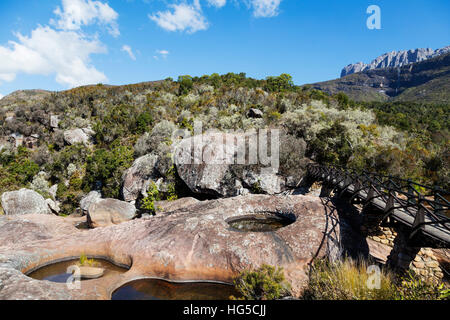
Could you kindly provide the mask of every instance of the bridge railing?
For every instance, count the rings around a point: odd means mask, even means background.
[[[389,216],[397,209],[401,209],[410,215],[414,217],[413,230],[412,235],[418,231],[423,229],[425,225],[432,225],[450,232],[450,202],[446,199],[450,196],[450,192],[435,186],[429,186],[417,183],[412,181],[361,170],[362,171],[336,166],[326,166],[315,164],[310,164],[307,168],[308,175],[315,180],[326,181],[333,189],[337,188],[340,192],[339,196],[348,192],[352,193],[351,200],[362,192],[366,193],[365,200],[366,204],[371,203],[374,199],[379,199],[385,203],[383,220]]]

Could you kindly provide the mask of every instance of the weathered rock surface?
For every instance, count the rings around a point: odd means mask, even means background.
[[[262,118],[263,116],[263,112],[261,110],[253,108],[249,109],[248,113],[248,117],[253,118]]]
[[[92,142],[92,138],[88,130],[84,129],[80,129],[78,128],[76,129],[68,130],[64,132],[64,141],[69,145],[73,145],[79,143],[81,143],[87,146],[91,144]]]
[[[307,264],[315,257],[321,258],[328,253],[333,254],[339,251],[339,224],[335,217],[330,216],[319,198],[304,196],[279,197],[262,195],[239,197],[201,202],[169,214],[156,216],[146,219],[139,219],[113,226],[68,234],[60,229],[65,219],[58,217],[47,227],[55,229],[59,235],[47,240],[34,241],[0,247],[0,299],[108,299],[116,288],[133,279],[145,277],[156,277],[176,281],[194,280],[199,281],[219,281],[229,283],[244,269],[255,268],[265,264],[283,266],[287,280],[291,283],[294,295],[299,295],[307,280]],[[69,290],[66,285],[31,279],[23,274],[40,266],[69,257],[76,257],[82,254],[106,257],[117,263],[132,266],[128,272],[115,276],[86,281],[80,290]],[[228,219],[269,212],[288,214],[296,218],[296,222],[273,232],[245,232],[233,231],[227,223]],[[21,231],[16,229],[14,237],[20,237],[22,233],[39,232],[28,228]],[[11,232],[0,232],[2,238],[12,237]]]
[[[259,189],[259,191],[268,194],[274,194],[281,193],[285,189],[284,187],[286,184],[286,180],[282,177],[276,174],[276,172],[270,171],[266,172],[264,171],[260,173],[256,173],[249,171],[244,171],[244,181],[248,186],[252,186]]]
[[[235,135],[218,133],[212,133],[205,135],[198,135],[191,138],[185,139],[177,146],[175,153],[175,162],[178,174],[192,191],[196,193],[203,193],[218,196],[232,196],[236,195],[235,186],[235,179],[232,178],[229,171],[230,164],[234,163],[234,157],[235,151],[230,148],[225,148],[224,139],[228,141],[233,141]]]
[[[36,214],[46,214],[51,213],[45,200],[41,195],[34,191],[25,188],[17,191],[7,192],[3,193],[1,199],[1,203],[4,211],[6,215],[13,215]]]
[[[59,126],[59,116],[57,115],[51,115],[50,118],[50,127],[53,129],[57,129]]]
[[[53,185],[49,188],[49,193],[54,201],[55,199],[56,201],[56,197],[58,186],[57,184]]]
[[[122,223],[128,221],[132,219],[136,216],[136,208],[132,205],[126,202],[115,199],[102,199],[92,203],[88,209],[87,222],[90,227],[103,227]]]
[[[231,134],[220,132],[214,132],[195,136],[181,141],[175,150],[174,160],[178,174],[193,193],[204,194],[216,197],[228,197],[245,194],[248,188],[243,187],[251,182],[255,183],[261,180],[260,185],[264,185],[261,191],[270,194],[274,194],[283,191],[285,185],[284,178],[278,176],[276,171],[267,172],[267,168],[256,165],[247,164],[246,160],[240,162],[241,154],[245,155],[249,151],[242,149],[246,147],[245,141],[250,136],[242,134]],[[248,185],[249,189],[254,185]]]
[[[57,214],[61,211],[59,204],[51,199],[45,199],[46,204],[47,203],[49,211],[56,214]]]
[[[18,246],[35,241],[50,239],[56,237],[79,232],[79,230],[75,228],[75,225],[80,222],[82,218],[64,218],[53,215],[29,214],[28,215],[0,216],[0,246],[13,247]]]
[[[101,199],[101,193],[98,191],[92,191],[80,200],[80,207],[82,214],[87,215],[90,205],[96,202]]]
[[[170,212],[178,210],[189,207],[190,206],[199,203],[199,200],[196,199],[191,197],[186,197],[188,198],[183,198],[173,201],[156,201],[155,204],[155,209],[157,214],[159,213],[163,213]]]
[[[151,181],[155,178],[156,171],[155,167],[158,160],[157,156],[152,154],[148,154],[139,158],[134,161],[133,165],[129,169],[124,172],[122,179],[123,180],[122,193],[124,200],[129,202],[137,200],[140,194],[145,194]]]
[[[105,270],[102,268],[92,267],[84,266],[80,266],[79,269],[79,275],[81,279],[95,279],[99,278],[103,276]]]

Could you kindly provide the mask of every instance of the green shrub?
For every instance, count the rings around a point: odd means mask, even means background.
[[[271,92],[281,92],[289,90],[293,88],[294,86],[292,78],[292,76],[288,74],[281,74],[280,76],[276,77],[269,77],[266,79],[266,83],[265,90]]]
[[[193,81],[191,76],[187,75],[182,75],[184,76],[179,76],[178,80],[179,86],[180,84],[179,91],[179,95],[183,95],[189,93],[193,86]]]
[[[349,159],[353,155],[349,137],[345,127],[336,121],[331,127],[321,130],[317,135],[316,139],[312,140],[308,148],[307,156],[308,155],[318,162],[321,163],[335,164],[346,165]]]
[[[93,187],[99,182],[102,184],[102,193],[107,197],[114,198],[118,198],[120,193],[121,179],[123,172],[131,166],[133,162],[133,151],[130,147],[118,145],[113,147],[111,150],[101,149],[96,150],[93,155],[87,158],[86,174],[83,180],[83,184],[85,191],[89,191]]]
[[[78,265],[81,266],[95,267],[99,264],[93,259],[89,259],[86,255],[87,254],[81,254],[80,258],[79,259]]]
[[[151,126],[153,122],[153,118],[150,112],[145,112],[138,115],[136,122],[136,132],[140,134],[141,134],[147,131],[150,126]]]
[[[290,295],[290,285],[285,280],[283,269],[268,265],[262,265],[261,267],[253,271],[243,271],[234,282],[237,291],[242,295],[243,299],[250,300],[275,300]]]
[[[26,149],[20,146],[17,152],[14,157],[10,158],[8,157],[9,161],[3,165],[7,166],[6,167],[8,172],[20,185],[24,185],[31,181],[33,178],[40,170],[39,166],[29,158],[30,152]]]
[[[147,191],[147,197],[143,198],[142,201],[140,208],[143,211],[151,214],[155,214],[156,210],[155,205],[155,201],[159,201],[162,199],[161,198],[157,185],[152,181]]]

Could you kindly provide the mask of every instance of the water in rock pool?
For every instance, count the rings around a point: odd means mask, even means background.
[[[72,274],[67,272],[69,267],[77,264],[80,260],[69,260],[71,261],[60,262],[43,267],[27,275],[37,280],[45,280],[53,282],[61,283],[65,283],[69,278]],[[94,266],[105,269],[103,277],[108,274],[119,273],[123,273],[127,271],[127,269],[117,266],[107,261],[98,259],[94,259],[96,264]]]
[[[280,217],[276,216],[265,216],[263,215],[259,216],[255,215],[255,216],[244,217],[235,219],[229,222],[229,225],[234,229],[238,231],[255,232],[269,232],[277,230],[282,228],[294,222],[294,221],[287,218]]]
[[[229,300],[231,295],[237,297],[239,296],[233,286],[229,285],[210,283],[173,283],[161,280],[155,280],[147,279],[134,281],[123,286],[114,292],[112,296],[112,300]]]

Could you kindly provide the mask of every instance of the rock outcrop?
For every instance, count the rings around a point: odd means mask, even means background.
[[[50,127],[53,129],[58,129],[60,120],[59,121],[59,116],[57,115],[51,115],[50,118]]]
[[[50,212],[48,205],[44,198],[39,194],[35,191],[23,188],[25,189],[17,190],[19,191],[6,192],[2,194],[1,201],[2,207],[6,215],[14,215],[37,214],[49,214]]]
[[[251,186],[257,191],[261,193],[270,194],[277,194],[282,192],[285,188],[286,183],[286,179],[276,174],[277,173],[272,171],[266,172],[257,173],[250,171],[244,171],[244,177],[243,181],[244,181],[246,185]]]
[[[58,202],[56,202],[51,199],[45,199],[46,202],[50,211],[51,212],[58,215],[61,210]]]
[[[391,67],[398,68],[409,64],[418,62],[433,58],[446,53],[450,52],[450,45],[441,49],[433,50],[429,48],[425,49],[421,49],[398,51],[393,51],[382,55],[373,60],[371,63],[367,64],[360,62],[346,66],[341,73],[341,77],[352,74],[368,70],[388,68]]]
[[[442,104],[449,103],[450,99],[448,92],[450,92],[450,77],[449,73],[450,65],[450,52],[427,60],[410,64],[395,68],[369,69],[361,72],[350,74],[338,79],[312,84],[312,88],[323,91],[331,95],[333,95],[341,92],[346,94],[349,98],[355,101],[377,102],[392,101],[406,101],[420,103],[435,104]]]
[[[0,216],[0,247],[8,247],[12,248],[36,241],[41,241],[72,234],[81,232],[74,226],[84,220],[82,217],[78,218],[72,218],[70,217],[64,218],[54,215],[28,214],[28,215]]]
[[[90,205],[96,202],[101,199],[101,193],[98,191],[90,191],[86,196],[81,199],[80,203],[80,207],[82,214],[87,215]]]
[[[191,197],[185,197],[187,198],[183,198],[173,201],[156,201],[155,204],[155,209],[157,214],[162,213],[166,213],[186,208],[192,205],[199,203],[199,200],[196,199]]]
[[[84,266],[80,266],[79,269],[79,277],[82,279],[95,279],[99,278],[103,276],[105,271],[103,268],[92,267]]]
[[[246,194],[253,188],[260,188],[261,193],[273,194],[278,193],[284,190],[285,182],[285,178],[278,175],[276,170],[257,165],[245,164],[249,162],[244,160],[242,164],[237,160],[248,151],[239,147],[242,146],[245,148],[249,135],[241,134],[232,134],[220,132],[213,132],[202,135],[198,135],[181,141],[175,150],[174,160],[179,177],[183,180],[193,193],[208,195],[214,197],[228,197]]]
[[[124,172],[122,179],[123,180],[122,189],[122,195],[124,200],[129,202],[137,200],[140,195],[146,194],[149,185],[155,178],[156,170],[155,166],[156,166],[158,159],[157,155],[149,154],[139,158],[135,160],[132,166]]]
[[[248,113],[248,117],[253,118],[263,118],[263,112],[261,110],[254,108],[250,108],[252,109],[249,109]]]
[[[87,128],[81,129],[77,128],[77,129],[68,130],[64,132],[64,141],[69,145],[73,145],[79,143],[83,144],[86,146],[92,144],[92,138],[93,132],[92,130]]]
[[[132,205],[126,202],[115,199],[101,199],[94,202],[90,205],[88,209],[87,222],[89,226],[94,228],[99,227],[104,227],[125,222],[133,219],[136,215],[136,208]]]
[[[340,233],[339,220],[330,214],[319,197],[293,196],[282,197],[261,195],[248,196],[200,202],[168,214],[139,219],[108,227],[66,234],[61,228],[66,218],[54,217],[52,224],[45,220],[46,228],[57,230],[59,235],[50,239],[4,246],[0,248],[0,299],[108,299],[116,288],[136,278],[155,277],[173,281],[216,281],[230,283],[242,270],[254,268],[267,264],[283,267],[286,278],[291,284],[294,296],[299,296],[307,281],[308,264],[315,257],[338,254]],[[110,278],[106,277],[84,282],[81,290],[69,290],[65,285],[32,279],[23,274],[40,266],[69,257],[76,257],[82,254],[106,257],[116,263],[132,266],[128,272]],[[245,232],[233,230],[226,221],[259,213],[269,213],[288,216],[296,222],[272,232]],[[34,233],[40,232],[38,228],[30,228],[4,233],[0,222],[0,240],[21,236],[21,232]]]

